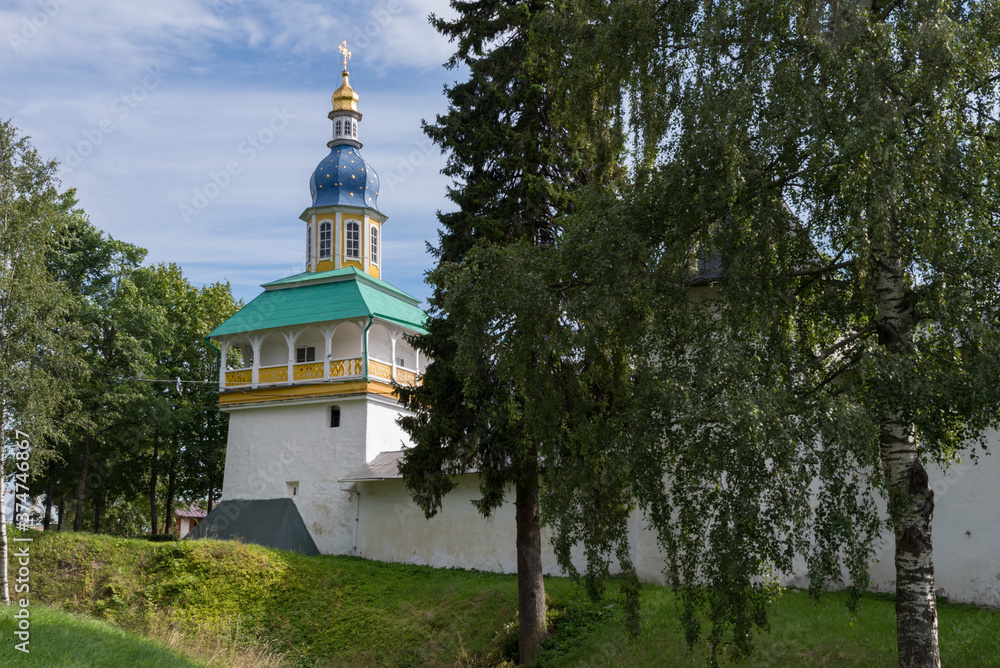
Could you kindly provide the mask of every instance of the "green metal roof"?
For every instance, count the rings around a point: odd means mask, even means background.
[[[418,306],[419,300],[386,283],[352,267],[344,269],[317,273],[306,272],[264,284],[265,291],[210,333],[210,338],[270,328],[299,325],[372,316],[390,321],[424,334],[425,313]]]

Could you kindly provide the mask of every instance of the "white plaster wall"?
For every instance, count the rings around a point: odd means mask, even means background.
[[[282,334],[278,333],[270,333],[261,346],[260,359],[261,357],[260,366],[274,366],[283,364],[287,364],[289,357],[287,343]]]
[[[630,516],[630,555],[640,581],[661,584],[666,584],[666,578],[665,574],[666,560],[658,542],[657,533],[649,529],[645,514],[637,511]],[[584,563],[582,558],[578,558],[578,568],[582,568]]]
[[[361,334],[362,330],[352,323],[344,323],[337,327],[331,342],[332,359],[356,358],[361,356],[362,344]]]
[[[367,427],[367,398],[360,396],[319,403],[268,406],[231,410],[222,499],[268,499],[288,496],[286,482],[298,482],[299,486],[294,501],[319,550],[324,553],[351,553],[354,544],[355,506],[345,484],[337,481],[366,462],[365,439]],[[341,427],[329,428],[329,410],[334,404],[341,407]]]
[[[477,475],[457,476],[457,487],[444,497],[441,512],[428,520],[410,498],[400,479],[358,483],[360,498],[357,555],[371,559],[445,567],[471,568],[497,572],[516,573],[516,539],[515,510],[510,493],[506,502],[487,520],[470,502],[480,497]],[[549,530],[543,527],[543,571],[548,574],[560,573],[549,543]]]
[[[367,558],[444,567],[474,568],[503,572],[516,572],[514,509],[510,493],[504,506],[489,520],[482,518],[470,501],[479,497],[476,476],[458,476],[459,487],[445,496],[441,513],[427,521],[399,480],[360,483],[358,554]],[[952,601],[1000,607],[1000,484],[1000,436],[990,435],[992,456],[981,456],[977,467],[967,463],[953,465],[948,472],[932,469],[929,480],[935,492],[934,542],[936,587]],[[631,555],[641,581],[664,583],[665,560],[654,532],[648,529],[642,513],[635,513],[630,520]],[[895,582],[892,534],[883,536],[883,549],[870,571],[874,590],[894,592]],[[549,541],[551,533],[543,527],[543,569],[552,575],[559,572]],[[807,584],[804,562],[798,570],[781,578],[785,584]],[[574,552],[574,564],[581,570],[586,566],[581,551]]]
[[[471,503],[480,497],[477,475],[455,476],[457,486],[443,498],[441,512],[429,520],[411,499],[400,479],[357,483],[360,498],[357,554],[365,558],[442,567],[472,568],[503,573],[517,573],[514,492],[508,493],[505,503],[487,520]],[[640,578],[646,581],[663,583],[663,560],[653,534],[645,529],[642,517],[637,513],[631,520],[633,539],[633,558]],[[542,572],[553,575],[565,575],[557,562],[551,543],[551,528],[542,526]],[[573,565],[582,572],[587,565],[581,548],[573,552]],[[612,572],[618,569],[612,564]]]
[[[391,363],[392,359],[391,353],[392,349],[391,339],[385,326],[380,323],[374,323],[369,332],[369,353],[370,357],[387,362]]]
[[[370,396],[311,404],[275,406],[231,410],[223,499],[262,499],[286,496],[286,481],[300,482],[296,503],[321,552],[342,554],[355,552],[355,512],[360,519],[357,525],[357,554],[371,559],[506,572],[516,572],[513,494],[491,519],[484,519],[470,502],[479,496],[476,475],[458,476],[458,488],[444,497],[442,512],[427,521],[399,480],[357,483],[360,499],[337,480],[384,451],[398,450],[411,444],[396,422],[399,408],[381,397]],[[1000,607],[1000,484],[1000,435],[990,435],[991,456],[981,456],[979,465],[957,464],[944,472],[932,468],[930,478],[935,494],[934,538],[936,585],[950,600]],[[648,530],[643,516],[637,513],[630,520],[632,556],[641,580],[663,583],[664,559],[654,533]],[[871,568],[873,587],[885,591],[894,590],[893,540],[890,533],[883,538],[883,551]],[[543,527],[543,567],[546,573],[559,573],[549,541],[550,531]],[[335,404],[341,406],[341,428],[329,429],[329,407]],[[579,552],[573,560],[579,569],[585,565]],[[783,580],[794,583],[802,573],[792,573]]]
[[[301,332],[295,344],[296,348],[310,346],[315,348],[315,361],[322,361],[325,353],[325,337],[316,327],[308,327]]]
[[[400,406],[391,400],[385,402],[373,399],[369,401],[367,418],[368,422],[368,439],[366,451],[367,461],[371,461],[381,452],[401,450],[412,445],[408,434],[395,422],[402,412]]]
[[[396,357],[402,358],[403,362],[402,366],[408,369],[415,369],[416,355],[412,347],[408,344],[403,336],[401,336],[397,339],[396,346]]]

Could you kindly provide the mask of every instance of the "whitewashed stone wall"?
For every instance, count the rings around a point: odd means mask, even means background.
[[[445,497],[441,513],[428,521],[413,503],[400,480],[364,482],[357,485],[360,493],[357,555],[372,559],[446,567],[472,568],[509,573],[516,572],[514,508],[512,498],[490,519],[484,519],[470,502],[479,496],[476,476],[458,476],[458,487]],[[933,525],[936,581],[939,592],[953,601],[1000,607],[1000,437],[994,434],[990,437],[992,456],[982,456],[977,467],[967,463],[953,465],[947,473],[935,468],[929,474],[936,496],[936,507]],[[663,583],[665,560],[653,532],[649,530],[639,512],[631,518],[632,558],[642,581]],[[894,591],[893,537],[886,533],[877,562],[871,565],[872,588],[877,591]],[[551,532],[543,528],[543,569],[546,574],[561,574],[548,541]],[[787,574],[783,582],[805,584],[804,571]],[[580,570],[586,565],[580,553],[573,561]]]
[[[267,499],[292,496],[288,483],[298,483],[293,499],[319,550],[324,553],[347,554],[353,552],[356,524],[356,506],[346,484],[338,481],[366,462],[366,436],[368,432],[387,432],[396,427],[385,411],[371,411],[369,399],[360,396],[310,403],[247,408],[231,407],[222,500]],[[341,408],[340,427],[330,428],[330,408],[335,405]]]
[[[338,481],[382,452],[401,449],[410,443],[395,421],[399,408],[381,397],[358,397],[307,404],[231,409],[223,499],[263,499],[288,496],[287,481],[299,482],[296,504],[321,553],[356,554],[369,559],[516,573],[514,495],[490,519],[483,518],[470,502],[479,496],[477,476],[458,476],[458,487],[445,497],[442,511],[429,521],[413,503],[400,480],[361,482],[353,486]],[[937,499],[933,527],[937,588],[953,601],[1000,607],[1000,436],[992,434],[990,440],[993,456],[982,456],[978,466],[955,464],[947,473],[933,468],[930,478]],[[664,560],[654,534],[646,528],[640,513],[631,518],[632,556],[641,580],[663,583]],[[894,590],[893,540],[886,534],[881,555],[871,569],[873,589],[884,591]],[[543,527],[543,570],[548,574],[561,574],[549,543],[550,531]],[[335,404],[341,406],[341,428],[329,428],[329,408]],[[787,574],[786,582],[802,583],[803,572]],[[574,561],[580,569],[585,565],[579,553]]]

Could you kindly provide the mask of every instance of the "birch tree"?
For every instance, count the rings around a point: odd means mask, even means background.
[[[626,91],[617,109],[636,134],[635,190],[605,199],[567,228],[564,243],[591,258],[617,247],[621,270],[643,276],[637,298],[647,305],[647,319],[630,320],[612,303],[591,302],[632,341],[641,429],[621,452],[622,463],[649,474],[637,478],[632,490],[660,537],[684,606],[689,641],[700,637],[697,610],[708,611],[710,644],[746,653],[751,629],[764,626],[777,572],[791,570],[795,554],[805,555],[815,592],[848,574],[855,594],[868,583],[867,566],[882,525],[874,499],[885,498],[895,547],[897,632],[900,666],[939,666],[931,525],[935,503],[925,467],[974,456],[998,418],[995,378],[1000,368],[1000,340],[996,321],[1000,300],[1000,126],[1000,4],[994,2],[762,0],[647,2],[577,2],[591,17],[569,64],[585,73],[597,67]]]
[[[26,137],[19,136],[11,121],[1,121],[0,126],[0,484],[0,508],[5,508],[6,480],[2,467],[9,440],[16,441],[15,435],[22,431],[36,450],[30,459],[36,467],[43,464],[39,446],[56,433],[51,418],[58,407],[61,389],[50,370],[68,350],[63,338],[70,332],[59,327],[61,316],[67,307],[66,293],[46,271],[45,255],[56,231],[75,215],[73,192],[59,193],[54,175],[55,163],[41,160]],[[5,521],[0,521],[0,590],[4,604],[9,604],[7,569],[7,538]]]

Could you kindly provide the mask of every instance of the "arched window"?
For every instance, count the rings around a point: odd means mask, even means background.
[[[348,221],[346,225],[346,257],[350,259],[360,259],[360,227],[357,221]]]
[[[371,262],[374,264],[378,264],[378,228],[376,225],[372,225],[371,230],[371,237],[370,252]]]
[[[330,259],[332,256],[332,224],[328,221],[320,222],[319,233],[319,259]]]
[[[340,426],[341,411],[339,406],[332,406],[330,412],[330,428],[336,428]]]
[[[307,266],[311,264],[312,260],[312,226],[307,224],[307,258],[306,262]]]
[[[353,123],[351,127],[352,136],[355,138],[357,137],[357,123]]]
[[[352,121],[349,119],[344,119],[344,135],[349,137],[351,134],[351,129]]]
[[[335,136],[339,137],[342,133],[342,124],[341,120],[337,119],[335,126]]]

